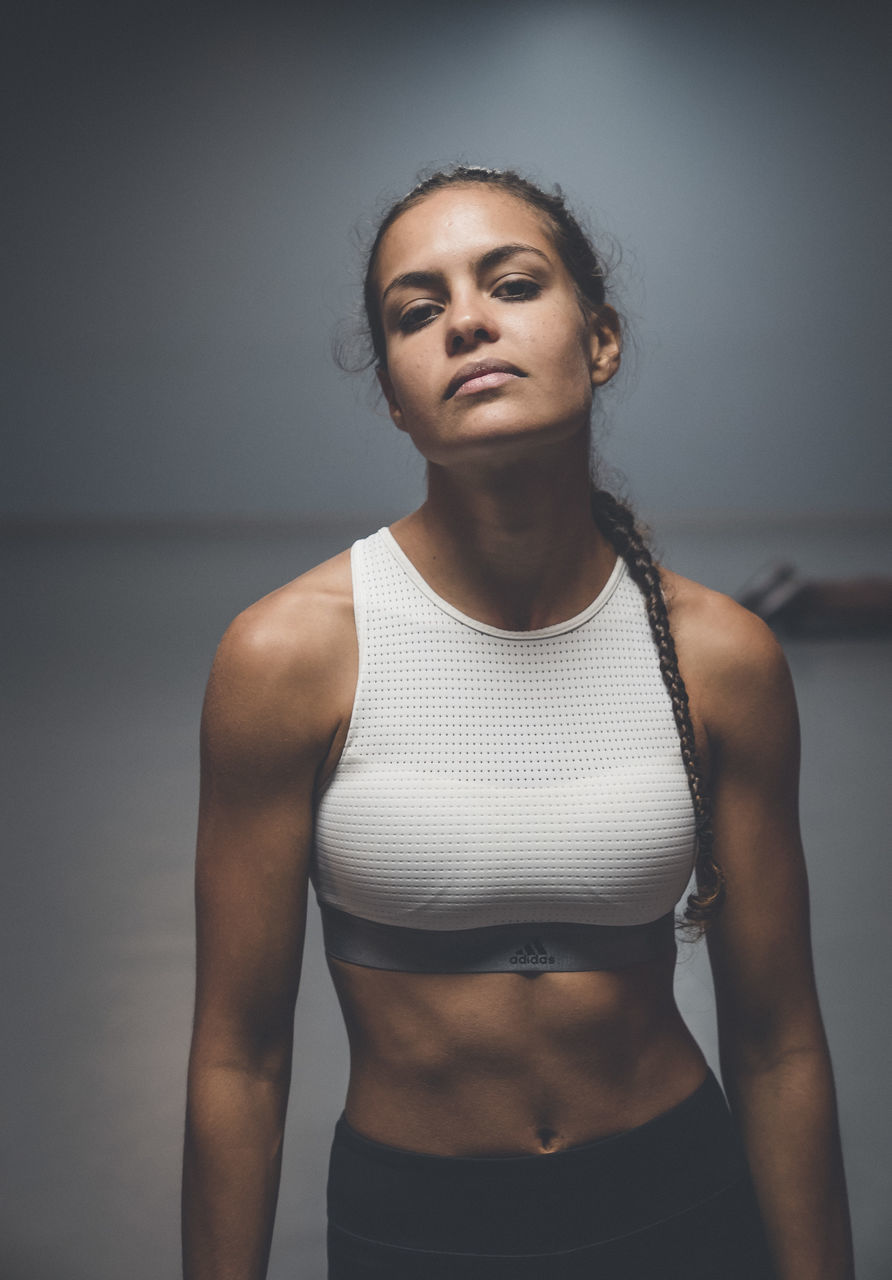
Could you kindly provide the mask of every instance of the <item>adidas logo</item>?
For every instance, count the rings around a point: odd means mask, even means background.
[[[539,939],[534,938],[521,945],[510,958],[510,964],[521,966],[547,966],[556,964],[556,957],[550,954]]]

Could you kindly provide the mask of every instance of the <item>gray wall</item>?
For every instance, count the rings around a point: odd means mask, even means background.
[[[360,260],[355,241],[385,197],[407,190],[419,166],[456,159],[517,167],[566,190],[625,250],[618,282],[637,336],[634,374],[607,407],[612,431],[605,450],[647,512],[870,512],[888,504],[889,113],[882,6],[756,3],[738,7],[695,2],[367,4],[185,3],[39,4],[22,9],[6,81],[14,127],[6,170],[14,181],[6,407],[13,444],[2,470],[2,511],[17,517],[329,517],[356,512],[399,513],[420,497],[421,468],[360,381],[337,372],[328,353],[331,328],[355,303]]]

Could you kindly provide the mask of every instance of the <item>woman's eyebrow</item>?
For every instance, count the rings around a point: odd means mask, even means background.
[[[441,288],[445,287],[445,277],[441,271],[410,271],[396,276],[382,292],[381,300],[382,304],[390,292],[401,287],[426,289]]]
[[[533,253],[548,263],[548,256],[541,250],[531,245],[517,242],[497,246],[481,255],[474,265],[478,274],[483,273],[501,264],[510,258],[522,253]],[[383,290],[381,298],[382,305],[390,291],[400,288],[443,288],[446,283],[445,275],[441,271],[429,270],[404,272],[398,275]]]
[[[496,266],[500,265],[508,259],[518,254],[525,253],[533,253],[548,263],[550,258],[543,251],[529,244],[516,242],[499,246],[483,254],[477,263],[477,272],[483,272]]]

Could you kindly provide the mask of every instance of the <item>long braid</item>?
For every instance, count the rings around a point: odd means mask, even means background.
[[[702,928],[708,924],[720,907],[724,892],[722,872],[713,855],[713,837],[710,802],[698,756],[686,687],[680,672],[659,571],[636,524],[632,511],[607,491],[593,486],[591,499],[593,516],[599,529],[625,561],[631,577],[644,595],[649,625],[658,650],[660,671],[670,697],[694,811],[697,848],[696,863],[697,889],[688,896],[684,916],[685,923]]]

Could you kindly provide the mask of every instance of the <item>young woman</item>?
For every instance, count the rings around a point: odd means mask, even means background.
[[[602,265],[563,202],[511,173],[458,168],[421,183],[385,217],[369,259],[365,299],[378,374],[393,420],[428,460],[428,497],[419,509],[255,604],[233,623],[220,646],[206,698],[198,864],[198,976],[184,1175],[184,1249],[187,1280],[259,1280],[265,1273],[277,1192],[308,881],[312,875],[323,912],[326,946],[351,1045],[351,1079],[329,1171],[330,1278],[528,1277],[844,1280],[853,1274],[831,1072],[811,968],[806,881],[797,823],[797,721],[789,671],[767,627],[731,600],[654,566],[628,511],[589,479],[591,400],[620,364],[620,320],[605,300]],[[706,930],[717,995],[725,1099],[673,1003],[674,910],[696,862],[699,889],[688,899],[687,920]]]

